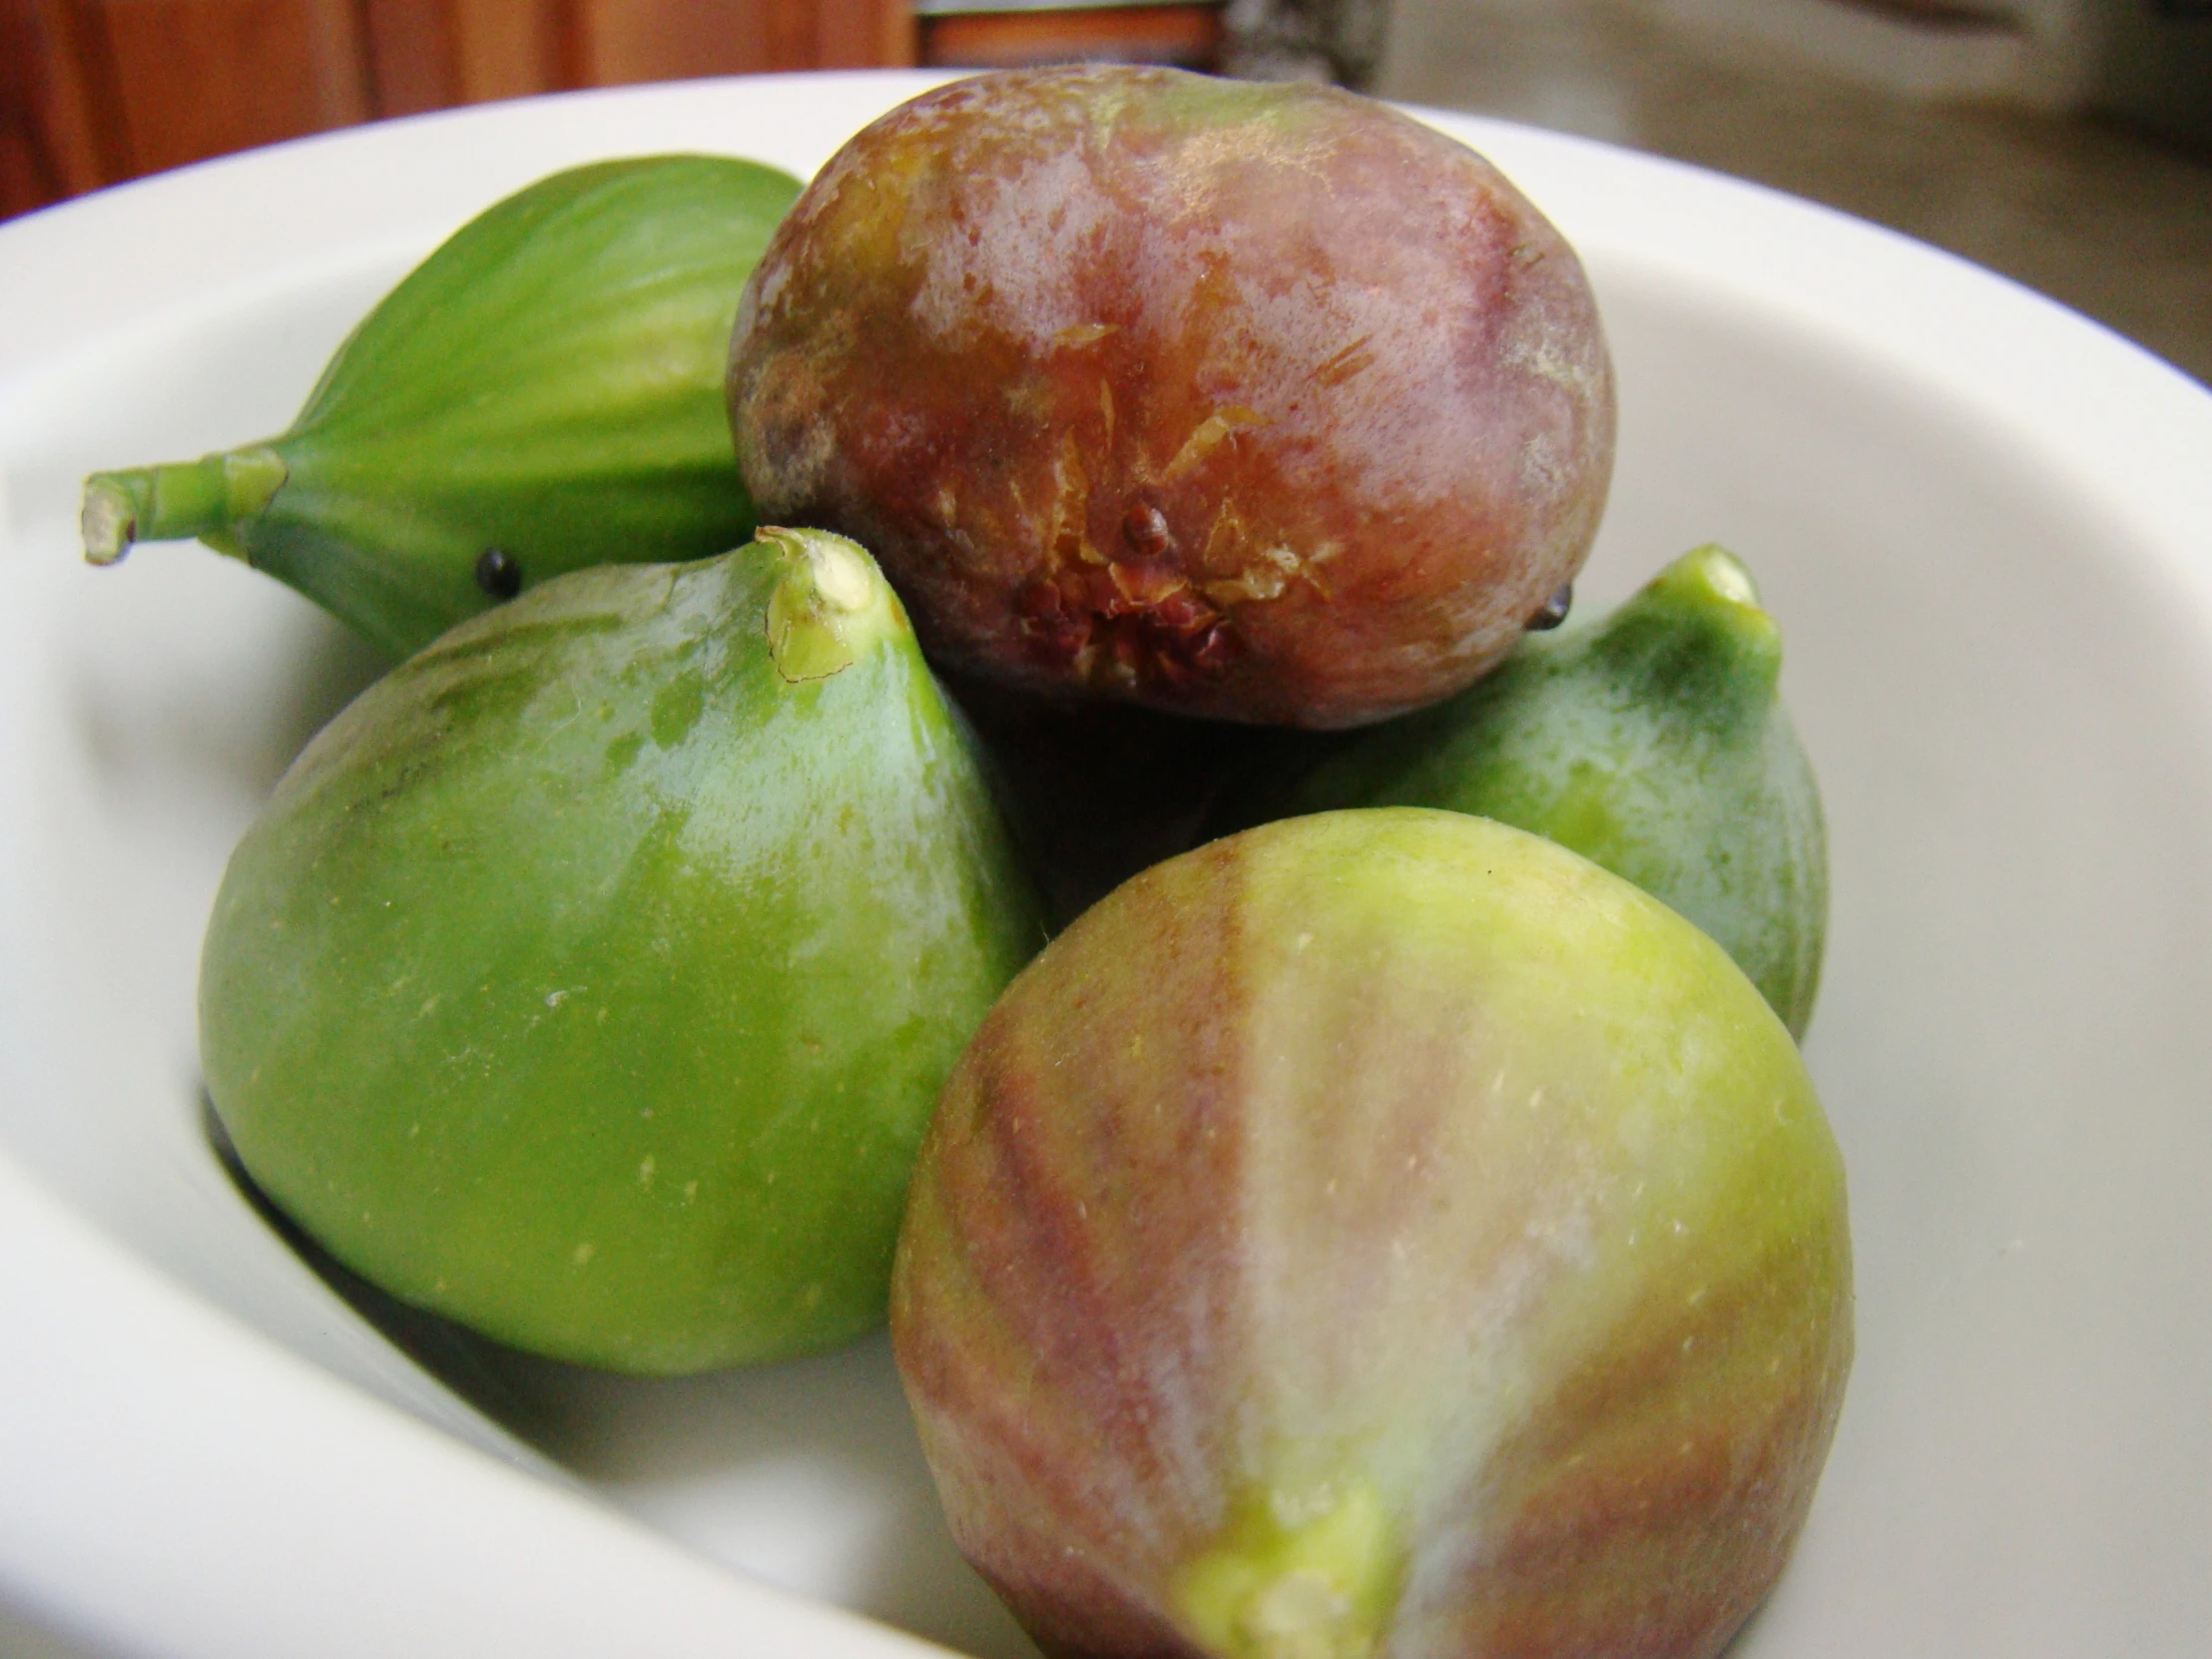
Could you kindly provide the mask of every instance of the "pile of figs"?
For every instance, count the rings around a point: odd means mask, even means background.
[[[96,474],[85,493],[88,556],[192,534],[299,588],[400,660],[304,749],[231,858],[206,936],[200,1026],[209,1097],[245,1177],[331,1256],[393,1295],[526,1351],[637,1373],[673,1374],[820,1352],[884,1324],[956,1541],[1049,1655],[1328,1659],[1715,1654],[1781,1572],[1814,1495],[1852,1360],[1851,1256],[1842,1161],[1798,1050],[1817,992],[1828,901],[1820,795],[1780,697],[1781,639],[1743,562],[1718,546],[1683,553],[1608,617],[1558,629],[1605,507],[1615,388],[1597,303],[1573,249],[1493,166],[1433,128],[1349,92],[1126,67],[988,74],[927,92],[857,134],[808,186],[748,162],[661,156],[556,174],[467,225],[361,322],[285,434],[198,461]]]

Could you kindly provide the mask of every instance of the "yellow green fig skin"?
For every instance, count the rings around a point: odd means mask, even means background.
[[[452,631],[364,693],[303,752],[231,859],[207,935],[201,976],[201,1052],[210,1098],[246,1169],[271,1199],[342,1263],[393,1295],[534,1353],[637,1373],[679,1373],[823,1350],[879,1326],[908,1170],[941,1081],[990,1002],[1043,936],[963,725],[935,689],[894,596],[854,545],[810,532],[775,532],[718,560],[580,571]]]
[[[1077,920],[1007,990],[953,1072],[916,1171],[892,1286],[894,1351],[956,1540],[1049,1655],[1087,1659],[1412,1659],[1708,1656],[1722,1648],[1779,1575],[1806,1514],[1839,1412],[1852,1353],[1851,1259],[1843,1163],[1793,1040],[1758,993],[1710,938],[1630,884],[1542,838],[1477,818],[1383,808],[1289,820],[1208,844],[1135,878]]]

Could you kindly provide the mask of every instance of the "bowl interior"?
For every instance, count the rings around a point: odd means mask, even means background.
[[[2200,1202],[2212,1155],[2199,1010],[2212,1000],[2212,628],[2201,589],[2112,508],[2111,486],[2038,432],[1798,306],[1716,287],[1585,214],[1569,226],[1597,282],[1621,372],[1622,436],[1614,494],[1580,604],[1608,605],[1690,545],[1718,539],[1748,560],[1787,638],[1786,693],[1826,790],[1835,902],[1827,974],[1806,1050],[1850,1167],[1858,1267],[1859,1357],[1840,1433],[1798,1557],[1738,1653],[2181,1651],[2212,1633],[2211,1209]],[[197,1080],[194,990],[199,935],[230,847],[293,752],[379,665],[301,600],[198,546],[147,546],[108,572],[75,559],[77,481],[91,468],[195,453],[282,428],[331,347],[413,255],[364,240],[356,253],[202,289],[59,357],[0,396],[8,548],[0,564],[7,819],[0,859],[7,1087],[0,1094],[0,1154],[178,1286],[339,1378],[551,1482],[578,1482],[714,1559],[990,1659],[1031,1652],[944,1536],[882,1342],[820,1361],[679,1382],[632,1382],[519,1360],[392,1306],[286,1238],[230,1178]],[[1643,166],[1580,146],[1584,169]],[[1785,230],[1810,209],[1765,207]]]

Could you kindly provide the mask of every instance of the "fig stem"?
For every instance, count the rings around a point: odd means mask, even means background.
[[[1761,609],[1761,595],[1749,568],[1736,555],[1718,544],[1707,542],[1681,557],[1657,579],[1672,590],[1704,596],[1708,603],[1731,604],[1753,610]]]
[[[86,481],[80,525],[85,557],[90,564],[107,565],[119,561],[136,542],[217,536],[266,509],[286,478],[288,469],[281,455],[264,445],[214,453],[193,461],[94,473]],[[221,551],[236,551],[217,542]]]
[[[851,664],[882,630],[888,616],[887,590],[864,550],[844,538],[821,531],[762,527],[758,539],[776,549],[783,562],[782,572],[769,600],[767,624],[771,655],[781,677],[793,684],[828,678]]]
[[[1769,699],[1776,693],[1783,659],[1780,625],[1763,607],[1752,575],[1740,559],[1717,544],[1705,544],[1681,556],[1595,626],[1595,650],[1617,664],[1642,663],[1649,697],[1670,696],[1717,712],[1732,698]]]
[[[1212,1652],[1229,1659],[1374,1659],[1396,1599],[1400,1570],[1395,1538],[1379,1493],[1363,1483],[1300,1494],[1272,1492],[1259,1502],[1247,1502],[1218,1543],[1185,1566],[1172,1593],[1179,1610]]]

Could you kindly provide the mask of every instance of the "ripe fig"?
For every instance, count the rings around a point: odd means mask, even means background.
[[[1247,821],[1350,806],[1428,806],[1488,817],[1546,836],[1634,882],[1696,923],[1726,948],[1796,1035],[1803,1038],[1816,997],[1827,929],[1828,881],[1824,820],[1817,780],[1780,695],[1781,633],[1741,560],[1709,544],[1686,554],[1594,627],[1529,640],[1502,667],[1451,700],[1358,735],[1300,776],[1272,783],[1241,811]]]
[[[1087,1659],[1414,1659],[1710,1656],[1723,1647],[1784,1566],[1826,1457],[1852,1355],[1851,1262],[1843,1165],[1790,1035],[1717,944],[1638,888],[1542,838],[1477,818],[1385,808],[1288,820],[1208,844],[1131,880],[1058,936],[1009,987],[954,1070],[918,1164],[893,1276],[893,1347],[955,1539],[1049,1654]]]
[[[878,1326],[910,1163],[941,1081],[989,1003],[1042,937],[962,723],[937,692],[895,598],[859,548],[825,533],[774,530],[728,556],[684,566],[614,565],[564,576],[455,629],[366,691],[304,750],[229,862],[205,943],[200,995],[203,1066],[212,1103],[244,1166],[271,1199],[341,1262],[384,1290],[523,1349],[627,1371],[673,1373],[820,1350]]]
[[[611,561],[678,561],[720,554],[752,535],[756,514],[735,467],[722,392],[728,335],[742,285],[800,185],[789,175],[747,160],[679,155],[606,162],[560,172],[499,203],[458,231],[384,298],[339,348],[284,434],[191,462],[95,474],[86,484],[82,535],[89,560],[112,564],[136,541],[195,537],[293,586],[398,658],[457,622],[562,571]]]
[[[1497,660],[1582,564],[1604,505],[1614,439],[1614,385],[1598,312],[1577,258],[1553,227],[1480,155],[1387,106],[1330,87],[1232,82],[1165,69],[1099,66],[986,74],[926,93],[857,134],[811,183],[748,282],[731,348],[732,421],[749,487],[770,515],[836,528],[868,543],[905,599],[934,661],[1031,692],[1087,692],[1210,717],[1316,727],[1356,726],[1456,691]]]

